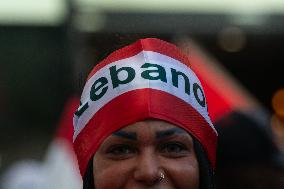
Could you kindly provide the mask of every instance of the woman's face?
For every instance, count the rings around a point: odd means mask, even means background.
[[[95,189],[141,189],[145,188],[166,189],[198,189],[199,185],[199,169],[193,145],[193,139],[186,131],[170,123],[158,120],[148,120],[137,122],[121,129],[108,137],[101,145],[94,157],[93,162],[93,170]],[[161,174],[165,177],[161,180]]]

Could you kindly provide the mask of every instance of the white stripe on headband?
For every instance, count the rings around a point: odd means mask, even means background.
[[[140,53],[128,58],[113,62],[105,66],[96,72],[87,82],[82,93],[81,100],[82,105],[79,107],[74,117],[74,140],[89,121],[96,113],[100,109],[109,102],[122,94],[133,90],[140,89],[149,88],[163,91],[173,95],[185,101],[199,112],[209,124],[216,133],[215,130],[208,115],[206,102],[203,90],[200,82],[194,72],[186,65],[168,56],[152,51],[141,51]],[[155,71],[149,74],[148,70]],[[155,81],[152,77],[157,79]]]

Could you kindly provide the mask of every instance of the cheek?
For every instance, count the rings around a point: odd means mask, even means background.
[[[130,171],[131,169],[129,164],[121,163],[110,163],[102,161],[99,162],[101,163],[96,163],[96,161],[94,161],[94,165],[93,170],[95,189],[115,189],[122,188],[126,185],[128,178],[130,175]]]
[[[199,187],[199,169],[198,162],[194,160],[193,161],[179,162],[172,163],[167,169],[171,180],[174,183],[172,184],[178,188],[182,188],[198,189]]]

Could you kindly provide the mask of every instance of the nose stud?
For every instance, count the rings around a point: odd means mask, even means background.
[[[159,181],[162,181],[165,177],[165,176],[161,171]]]

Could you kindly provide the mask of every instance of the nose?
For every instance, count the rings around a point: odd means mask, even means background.
[[[161,180],[162,168],[161,170],[159,158],[155,154],[155,153],[150,150],[146,150],[146,151],[141,153],[137,158],[136,167],[134,174],[134,179],[138,182],[139,182],[148,186],[151,186],[156,184],[160,182]]]

